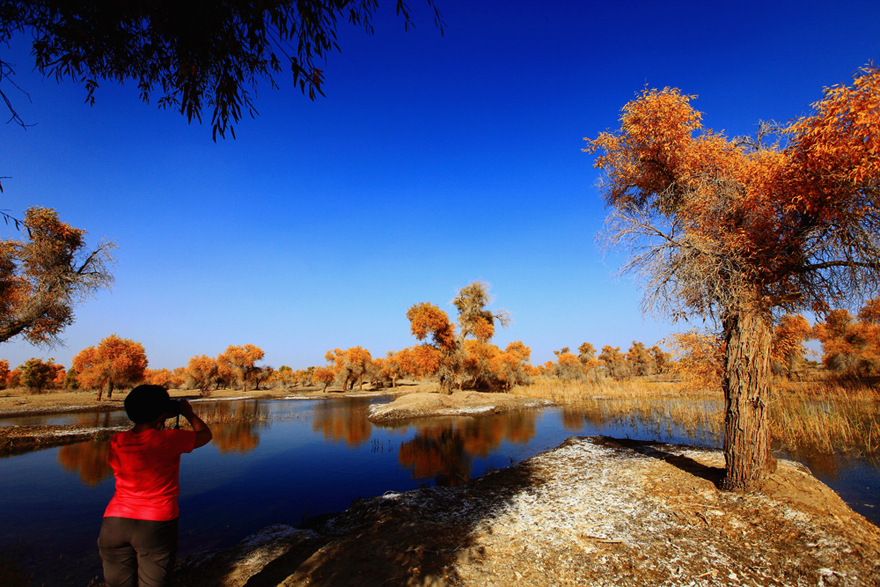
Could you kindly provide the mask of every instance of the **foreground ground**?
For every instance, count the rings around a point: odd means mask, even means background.
[[[355,501],[347,511],[308,530],[277,525],[247,539],[235,548],[193,556],[183,562],[178,584],[192,587],[390,586],[472,586],[623,585],[880,586],[880,529],[849,509],[840,498],[797,463],[783,462],[763,493],[746,496],[717,490],[724,459],[718,451],[594,437],[570,439],[559,448],[458,487],[424,489]]]
[[[338,516],[313,521],[307,530],[278,525],[249,538],[235,548],[197,555],[183,561],[177,584],[192,587],[326,586],[565,585],[628,585],[880,586],[880,530],[843,503],[838,496],[797,463],[783,462],[763,493],[750,495],[721,492],[715,487],[722,474],[723,456],[717,451],[596,437],[571,439],[559,448],[458,487],[423,489],[359,500]],[[511,409],[509,396],[493,394],[498,406],[486,408],[483,394],[413,394],[388,405],[385,416],[410,417],[414,415]],[[29,402],[27,396],[0,397],[0,414],[49,412],[63,410],[95,410],[92,394],[50,395]],[[48,442],[45,430],[35,430],[29,437]],[[121,397],[103,405],[121,408]]]

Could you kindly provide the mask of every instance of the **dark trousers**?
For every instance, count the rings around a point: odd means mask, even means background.
[[[99,551],[103,562],[104,576],[108,587],[163,587],[168,584],[175,564],[178,547],[178,518],[168,521],[153,521],[114,517],[104,517],[98,541]]]

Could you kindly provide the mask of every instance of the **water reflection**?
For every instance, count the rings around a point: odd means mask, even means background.
[[[367,418],[366,404],[349,406],[348,409],[339,409],[339,406],[331,402],[324,402],[314,408],[313,414],[312,429],[317,432],[321,432],[324,439],[334,442],[344,441],[349,447],[356,447],[365,443],[370,439],[372,431],[372,425]]]
[[[97,441],[73,444],[64,446],[59,449],[57,455],[57,460],[65,470],[78,474],[81,481],[90,486],[96,486],[104,479],[112,475],[112,471],[109,461],[109,455],[110,441]]]
[[[261,441],[257,430],[269,426],[270,417],[268,405],[260,402],[250,401],[241,403],[223,402],[214,405],[212,409],[200,414],[211,426],[213,433],[212,443],[222,453],[245,453],[255,450]]]
[[[414,422],[416,433],[414,438],[401,444],[398,459],[400,465],[412,471],[413,479],[430,479],[435,485],[452,486],[468,481],[471,477],[473,458],[486,458],[506,440],[518,444],[527,444],[535,435],[536,413],[529,411],[505,413],[491,417],[469,418],[439,418]],[[389,426],[394,427],[408,424],[403,423]]]

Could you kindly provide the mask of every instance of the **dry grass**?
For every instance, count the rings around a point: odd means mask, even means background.
[[[692,438],[713,438],[719,441],[723,436],[724,404],[721,392],[693,391],[680,382],[647,378],[619,381],[606,379],[596,383],[568,382],[540,377],[528,386],[519,386],[512,392],[524,396],[549,399],[565,407],[582,412],[587,419],[602,423],[635,424],[662,432],[675,427]],[[823,453],[849,452],[871,456],[880,455],[880,393],[870,385],[846,384],[824,380],[805,382],[780,381],[775,385],[771,406],[772,431],[774,439],[784,449],[795,452],[812,451]]]
[[[772,412],[774,435],[787,449],[813,450],[823,453],[842,451],[853,451],[872,456],[880,455],[880,396],[875,388],[857,383],[850,384],[822,381],[818,382],[781,382],[776,386]]]

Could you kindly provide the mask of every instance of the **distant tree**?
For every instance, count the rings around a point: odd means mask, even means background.
[[[32,207],[27,210],[23,226],[27,241],[6,240],[0,241],[0,343],[22,334],[29,343],[40,345],[52,345],[59,342],[60,333],[74,321],[73,307],[103,288],[108,288],[114,279],[106,268],[113,260],[111,251],[115,246],[111,243],[101,242],[95,250],[90,252],[85,249],[84,231],[60,222],[55,211],[47,208]]]
[[[358,346],[343,350],[337,348],[326,353],[325,358],[331,364],[336,376],[336,382],[342,391],[352,390],[355,384],[359,384],[362,390],[365,377],[369,374],[372,364],[372,358],[369,351]]]
[[[336,372],[332,369],[328,367],[316,367],[312,374],[312,380],[319,384],[323,384],[322,392],[326,392],[327,388],[336,378]]]
[[[780,319],[778,324],[773,328],[772,351],[774,367],[791,379],[798,371],[800,366],[804,363],[806,356],[806,349],[802,342],[813,338],[812,329],[808,321],[802,315],[785,315]]]
[[[559,379],[569,381],[574,380],[584,380],[586,377],[586,371],[585,366],[580,359],[569,351],[569,346],[553,353],[558,357],[552,374]]]
[[[721,388],[721,384],[724,365],[723,359],[724,353],[724,341],[716,335],[709,333],[702,333],[694,329],[688,331],[672,334],[664,343],[672,349],[672,354],[675,360],[670,369],[670,373],[681,378],[692,388],[696,390],[710,389],[717,390]]]
[[[234,137],[233,122],[239,122],[243,111],[254,117],[255,113],[251,92],[262,78],[272,88],[277,88],[275,77],[283,71],[285,62],[300,90],[314,100],[322,91],[324,72],[316,65],[334,50],[339,50],[336,40],[337,21],[344,19],[373,33],[372,19],[379,0],[315,2],[310,0],[264,0],[258,3],[231,0],[204,5],[182,2],[111,2],[98,5],[86,2],[61,2],[54,0],[5,1],[0,8],[0,43],[7,42],[16,31],[31,34],[37,69],[45,75],[85,84],[88,102],[94,104],[99,80],[134,80],[144,103],[157,98],[158,107],[177,110],[188,118],[201,121],[203,105],[214,108],[211,117],[215,139],[229,128]],[[396,0],[397,13],[403,15],[405,29],[412,25],[409,8],[403,0]],[[427,0],[434,11],[434,21],[442,33],[444,25],[433,0]],[[9,98],[0,91],[0,95],[12,111],[12,120],[24,124],[12,108]],[[0,79],[12,73],[9,65],[0,60]]]
[[[656,371],[656,366],[652,355],[642,342],[633,341],[631,346],[626,355],[626,361],[630,368],[631,372],[638,376],[647,376],[652,374]]]
[[[520,341],[512,341],[503,352],[496,352],[492,358],[491,369],[496,385],[508,391],[515,385],[524,385],[530,381],[533,369],[529,362],[531,350]]]
[[[655,367],[657,373],[665,373],[669,370],[670,366],[671,355],[663,351],[659,345],[654,345],[649,349],[649,353],[651,354]]]
[[[755,137],[730,139],[702,127],[700,114],[689,105],[692,98],[675,89],[646,90],[623,108],[620,129],[588,140],[587,152],[597,153],[596,166],[606,171],[606,204],[612,209],[605,238],[608,245],[628,247],[634,254],[623,269],[645,277],[645,308],[677,316],[718,317],[726,346],[723,382],[725,397],[725,489],[752,490],[760,488],[775,468],[769,425],[773,315],[808,310],[822,314],[836,303],[848,303],[876,292],[880,266],[880,70],[868,65],[856,75],[852,86],[840,85],[825,89],[823,99],[813,105],[814,113],[781,129],[772,123],[760,123]],[[781,132],[786,142],[768,140]]]
[[[264,366],[262,367],[258,367],[249,375],[254,384],[254,390],[259,390],[261,384],[267,383],[273,379],[275,372],[274,368],[270,366]]]
[[[287,365],[283,365],[275,371],[273,380],[276,386],[276,387],[285,388],[295,385],[297,380],[297,376],[293,369]]]
[[[252,344],[238,346],[230,345],[225,352],[217,357],[218,374],[239,382],[243,391],[246,391],[248,382],[253,378],[252,374],[258,369],[256,362],[261,360],[264,356],[264,351]]]
[[[67,372],[63,384],[64,389],[75,390],[79,389],[79,383],[77,379],[77,371],[72,367]]]
[[[218,372],[217,361],[213,358],[203,354],[190,358],[186,368],[185,375],[190,386],[200,391],[200,395],[205,396],[210,395],[210,386],[216,383]]]
[[[626,356],[620,352],[620,347],[613,347],[609,345],[604,345],[601,353],[598,358],[604,365],[608,375],[617,380],[626,379],[632,377],[632,370],[626,359]]]
[[[107,398],[111,400],[114,388],[135,384],[143,380],[148,363],[144,348],[140,343],[127,339],[123,339],[114,334],[102,340],[97,347],[89,347],[79,352],[73,359],[73,367],[77,373],[77,380],[82,387],[98,390],[97,400],[101,401],[105,384],[107,388]]]
[[[5,388],[10,375],[9,364],[6,359],[0,359],[0,388]]]
[[[62,367],[54,363],[54,359],[49,359],[45,361],[35,358],[31,358],[19,367],[21,374],[19,378],[20,384],[28,389],[30,393],[41,393],[46,389],[53,386],[54,382],[60,371],[64,371]]]
[[[436,370],[432,372],[439,377],[441,393],[450,394],[455,383],[461,384],[459,379],[465,368],[466,355],[465,342],[469,337],[481,342],[486,342],[493,337],[496,322],[505,327],[509,322],[509,315],[504,309],[493,313],[485,307],[491,302],[488,283],[478,280],[461,289],[458,296],[452,302],[458,311],[459,332],[456,336],[456,328],[450,321],[447,314],[431,303],[422,303],[412,306],[407,312],[407,317],[410,321],[412,334],[421,342],[430,336],[432,342],[417,346],[417,355],[424,367],[436,361]]]
[[[595,349],[591,343],[585,342],[577,348],[579,352],[578,357],[579,361],[586,366],[587,365],[596,358],[596,353]]]
[[[824,321],[818,322],[812,330],[812,335],[821,342],[823,354],[822,361],[827,368],[842,376],[851,377],[871,376],[880,374],[880,324],[877,319],[876,312],[878,299],[868,301],[855,319],[846,309],[839,309],[829,312]]]

